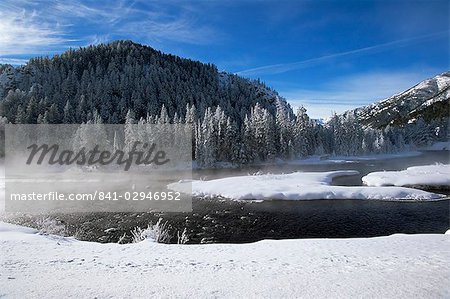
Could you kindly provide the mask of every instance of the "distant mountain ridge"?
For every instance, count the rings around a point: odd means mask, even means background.
[[[450,71],[423,81],[411,88],[405,91],[373,104],[344,112],[344,116],[350,114],[355,116],[363,126],[378,129],[384,128],[389,125],[400,126],[413,122],[420,117],[427,122],[443,119],[450,116]]]

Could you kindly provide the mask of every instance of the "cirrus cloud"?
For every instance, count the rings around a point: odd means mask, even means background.
[[[84,46],[88,44],[106,42],[116,39],[133,39],[146,43],[151,42],[157,45],[166,42],[173,42],[195,44],[211,43],[218,35],[213,29],[198,23],[197,18],[187,4],[170,2],[165,3],[149,1],[132,1],[116,0],[107,2],[87,0],[39,0],[35,1],[23,0],[4,0],[0,5],[0,56],[47,54],[63,51],[70,47]]]

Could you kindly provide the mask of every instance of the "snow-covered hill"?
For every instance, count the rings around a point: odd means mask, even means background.
[[[203,118],[206,109],[219,106],[234,121],[239,125],[243,122],[245,117],[257,103],[274,115],[276,111],[277,105],[281,104],[292,113],[291,109],[287,102],[274,91],[258,80],[251,80],[231,73],[219,72],[216,66],[164,53],[150,47],[130,41],[119,40],[108,44],[94,45],[64,52],[51,58],[45,57],[31,58],[26,65],[15,68],[9,65],[0,64],[0,115],[6,117],[9,121],[19,123],[36,123],[40,113],[42,121],[46,111],[50,119],[44,120],[49,123],[77,123],[86,122],[95,109],[105,123],[124,123],[128,110],[133,111],[136,119],[145,118],[149,115],[159,115],[164,105],[169,117],[185,117],[186,105],[195,106],[196,117]],[[39,113],[27,109],[32,113],[24,119],[20,115],[29,107],[38,107]],[[68,101],[67,111],[71,110],[72,117],[64,119],[63,110]]]
[[[392,96],[379,102],[363,107],[348,111],[343,114],[354,114],[361,122],[365,126],[375,128],[383,128],[389,125],[400,125],[415,121],[417,118],[421,117],[427,122],[449,116],[450,84],[450,72],[446,72],[431,78],[423,81],[411,88],[401,93]]]

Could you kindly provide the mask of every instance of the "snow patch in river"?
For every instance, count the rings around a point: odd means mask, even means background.
[[[368,186],[410,186],[414,185],[437,186],[450,186],[450,164],[437,164],[435,165],[430,165],[409,167],[405,170],[399,171],[393,171],[373,172],[367,175],[362,178],[364,184]]]
[[[377,187],[355,186],[331,186],[332,179],[336,177],[354,175],[359,173],[353,170],[340,170],[342,171],[320,172],[296,172],[288,174],[274,174],[254,175],[230,177],[206,181],[197,180],[189,181],[182,181],[168,185],[169,189],[182,192],[189,190],[192,183],[192,193],[194,196],[207,197],[222,197],[237,200],[305,200],[328,199],[363,199],[386,200],[404,199],[413,200],[433,200],[442,198],[441,195],[424,191],[401,187]]]

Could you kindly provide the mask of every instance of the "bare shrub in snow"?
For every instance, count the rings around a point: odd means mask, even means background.
[[[187,232],[187,230],[185,227],[183,231],[180,235],[180,231],[177,232],[177,244],[186,244],[189,240]]]
[[[259,176],[264,174],[264,172],[260,170],[258,170],[258,171],[250,173],[248,173],[248,175],[253,176]]]
[[[54,235],[65,236],[66,234],[66,226],[60,221],[56,219],[53,219],[49,217],[43,217],[36,221],[36,224],[39,230],[39,234],[46,235]]]
[[[122,244],[126,243],[126,233],[124,233],[119,239],[117,242],[118,244]]]
[[[169,243],[172,237],[169,231],[169,225],[167,221],[163,223],[160,217],[156,224],[150,223],[146,229],[144,229],[137,227],[131,231],[132,237],[132,242],[137,243],[147,239],[149,239],[159,243]]]

